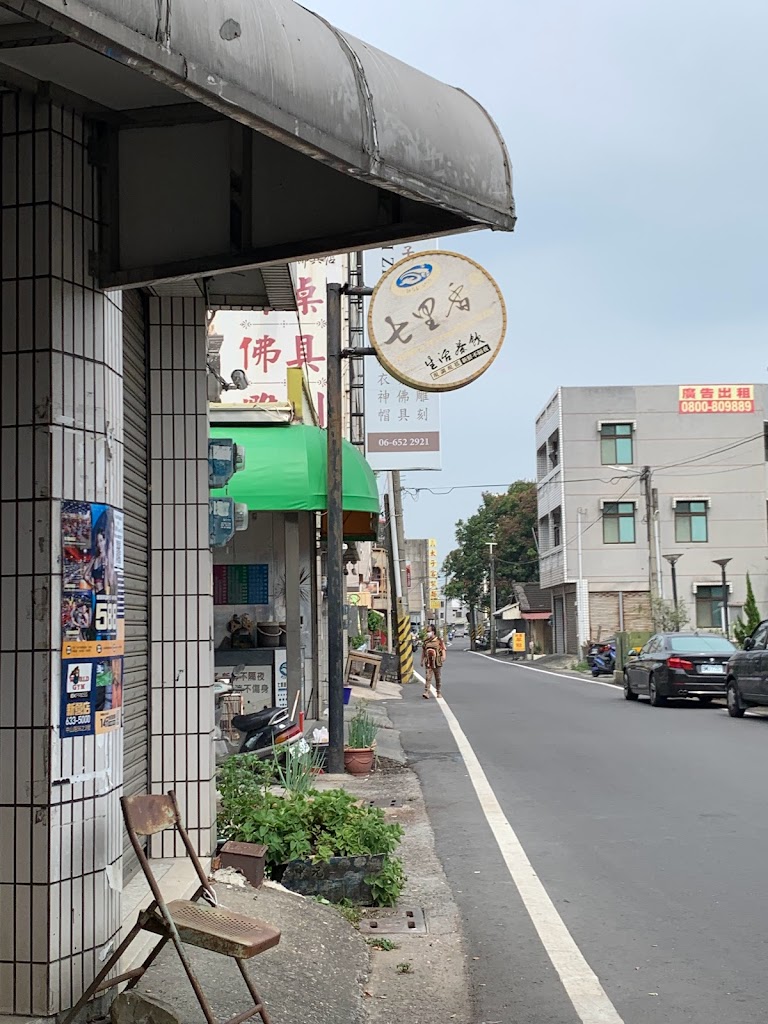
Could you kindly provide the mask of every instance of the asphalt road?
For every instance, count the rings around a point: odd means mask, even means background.
[[[571,935],[625,1024],[762,1024],[768,1016],[768,816],[764,789],[768,778],[768,718],[730,719],[724,709],[683,702],[654,710],[647,702],[625,703],[620,689],[513,667],[454,648],[444,669],[444,692],[509,821]],[[464,919],[477,1024],[577,1024],[579,1019],[526,911],[487,822],[445,718],[435,700],[424,701],[417,683],[389,708],[408,755],[421,780],[440,855]]]

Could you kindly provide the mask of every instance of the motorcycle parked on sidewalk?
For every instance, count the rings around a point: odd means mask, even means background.
[[[303,733],[300,727],[291,717],[287,709],[278,707],[265,707],[259,711],[233,716],[231,725],[243,735],[238,753],[249,753],[265,759],[283,755],[285,751],[304,741]],[[244,666],[239,666],[232,671],[228,679],[218,678],[214,684],[214,692],[218,703],[225,694],[233,692],[235,679]]]

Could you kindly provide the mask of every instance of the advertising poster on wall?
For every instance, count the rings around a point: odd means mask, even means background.
[[[233,370],[244,371],[250,385],[243,391],[229,390],[221,398],[226,403],[262,404],[287,401],[287,370],[293,367],[302,367],[322,427],[326,423],[327,339],[326,289],[328,282],[342,282],[345,271],[343,256],[331,256],[292,264],[296,285],[297,311],[217,311],[209,329],[209,358],[217,360],[221,376],[229,380]]]
[[[105,733],[122,726],[122,688],[125,633],[124,554],[124,513],[104,504],[65,501],[61,508],[62,570],[61,621],[61,689],[60,732],[61,738]]]

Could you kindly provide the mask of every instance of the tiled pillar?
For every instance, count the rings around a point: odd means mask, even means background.
[[[97,247],[96,182],[87,158],[87,127],[78,115],[22,95],[4,93],[0,115],[1,256],[0,271],[1,410],[0,511],[0,1013],[46,1015],[72,1005],[94,975],[120,927],[120,897],[122,732],[63,739],[59,737],[61,622],[61,501],[102,502],[123,508],[121,297],[98,292],[88,272],[88,254]]]
[[[205,304],[192,298],[150,299],[150,328],[151,592],[151,780],[153,793],[175,789],[192,840],[203,856],[213,852],[215,806],[213,730],[212,564],[208,538],[208,436]],[[150,847],[152,857],[182,856],[184,852],[172,833],[157,837]]]

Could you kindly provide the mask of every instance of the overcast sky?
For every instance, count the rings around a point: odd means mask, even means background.
[[[456,484],[500,484],[534,476],[534,417],[558,385],[765,381],[768,361],[766,263],[768,243],[768,75],[766,71],[768,4],[765,0],[468,0],[359,0],[307,0],[306,5],[346,30],[438,78],[467,90],[489,109],[505,137],[513,165],[518,222],[515,234],[474,233],[445,244],[477,259],[495,276],[505,294],[509,323],[504,350],[484,378],[443,398],[443,472],[406,475],[406,486],[446,487]],[[440,498],[425,493],[404,503],[408,535],[438,537],[441,560],[454,544],[454,520],[471,514],[480,502],[480,491],[462,490]]]

